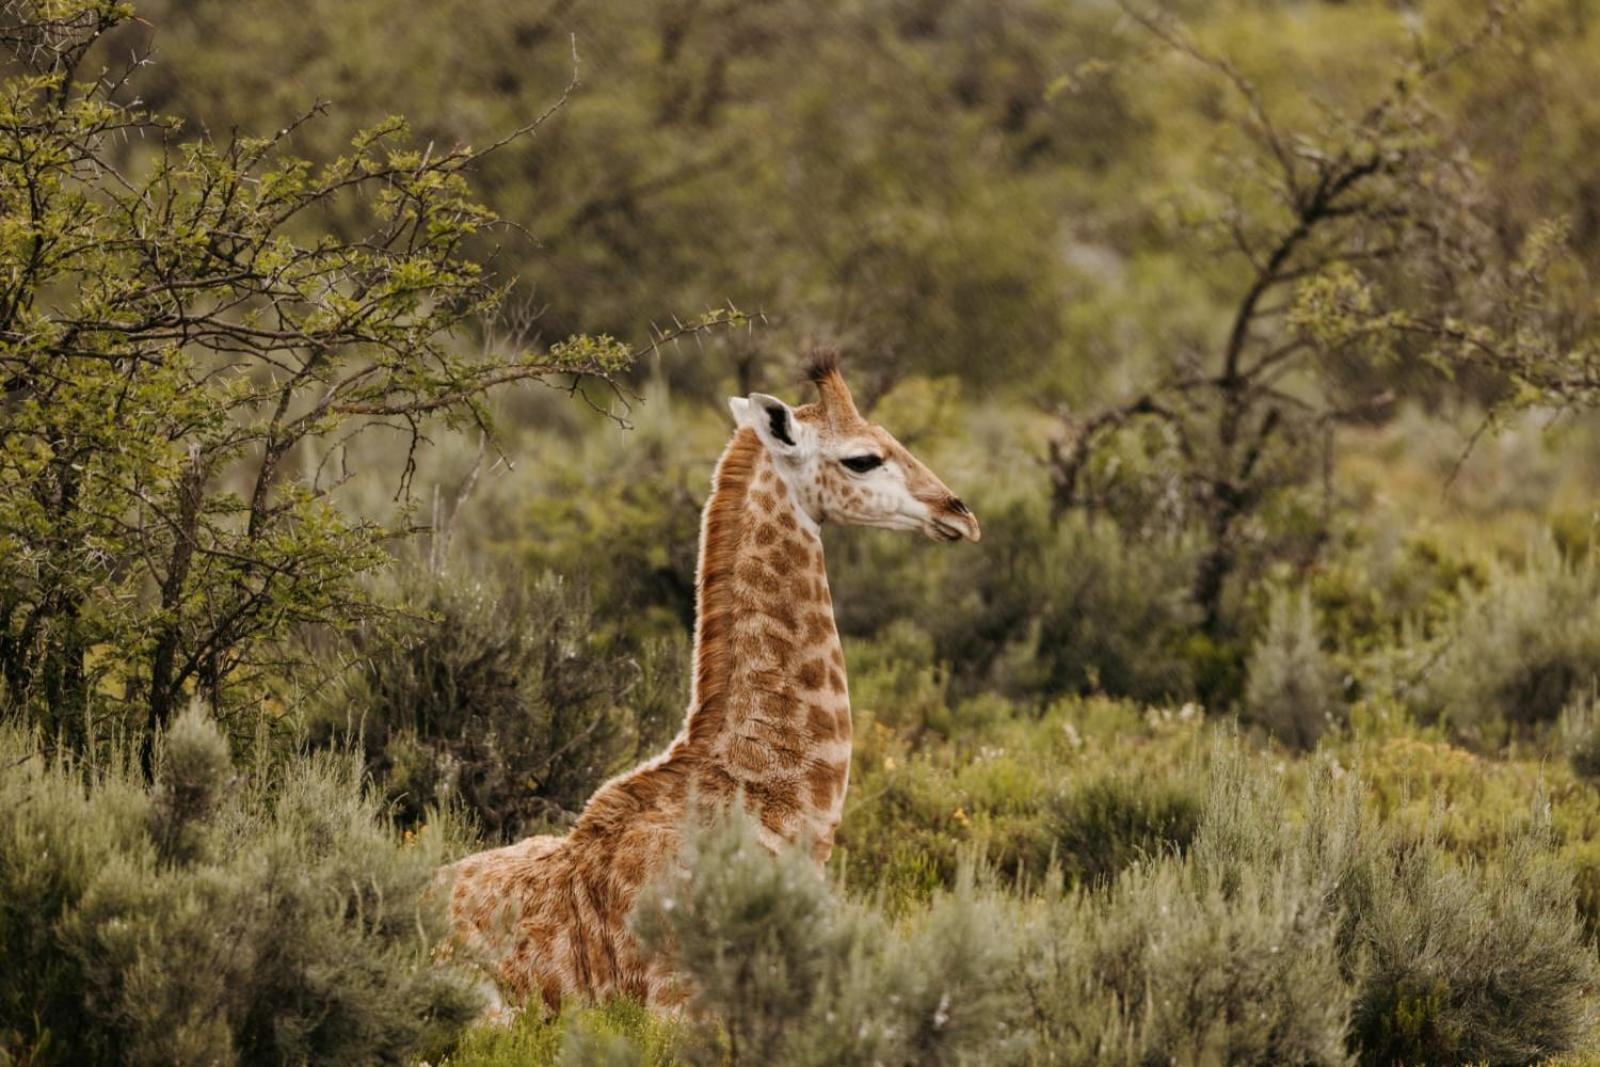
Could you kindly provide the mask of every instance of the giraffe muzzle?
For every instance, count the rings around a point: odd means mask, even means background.
[[[975,515],[959,498],[952,496],[930,508],[930,515],[925,531],[931,538],[949,543],[961,540],[976,542],[981,539],[981,528]]]

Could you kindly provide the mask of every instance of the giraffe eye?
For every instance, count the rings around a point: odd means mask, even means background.
[[[852,472],[864,474],[881,466],[884,461],[882,457],[875,455],[863,455],[861,456],[845,457],[839,461]]]

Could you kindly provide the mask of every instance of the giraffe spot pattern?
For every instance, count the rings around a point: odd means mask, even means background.
[[[751,429],[740,429],[719,463],[705,517],[697,591],[696,700],[688,725],[666,754],[598,790],[568,837],[533,839],[463,860],[452,893],[452,915],[472,945],[492,950],[500,937],[490,927],[513,926],[503,951],[489,953],[510,990],[521,1000],[537,996],[553,1011],[571,996],[590,1001],[621,993],[658,1005],[682,1001],[686,994],[666,961],[641,959],[625,923],[637,890],[677,855],[677,832],[692,792],[701,802],[726,806],[739,794],[774,843],[813,833],[813,855],[821,862],[830,852],[849,773],[848,744],[852,729],[844,667],[824,567],[822,543],[797,510],[794,494]],[[869,500],[852,481],[825,464],[820,483],[800,491],[828,494],[812,513],[847,518]],[[796,412],[800,420],[826,427],[815,407]]]
[[[813,739],[819,741],[827,741],[835,739],[837,732],[837,718],[834,712],[826,706],[818,703],[810,703],[807,707],[807,729]]]
[[[801,666],[796,676],[800,684],[807,689],[816,690],[821,689],[827,676],[827,666],[822,660],[810,660]]]
[[[818,809],[825,810],[831,808],[838,783],[838,777],[834,768],[828,765],[821,764],[814,767],[809,776],[809,784],[812,804]]]

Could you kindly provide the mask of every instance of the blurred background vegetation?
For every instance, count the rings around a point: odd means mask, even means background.
[[[1593,1048],[1600,899],[1600,578],[1593,552],[1600,473],[1594,273],[1600,266],[1599,6],[1588,1],[1172,0],[565,0],[12,2],[0,6],[0,379],[0,1062],[344,1060],[451,1056],[453,1062],[1524,1062]],[[857,719],[855,767],[830,888],[751,863],[736,827],[700,845],[727,873],[679,888],[704,905],[639,920],[685,952],[715,1031],[620,1006],[470,1033],[471,981],[427,962],[438,919],[425,872],[455,853],[569,825],[597,784],[663,746],[683,717],[699,510],[729,428],[724,398],[763,389],[799,401],[798,359],[813,344],[841,345],[858,400],[974,506],[986,536],[954,550],[871,530],[825,532]],[[702,938],[799,976],[774,988],[741,988]],[[900,1005],[857,1017],[851,990]],[[868,1041],[821,1040],[845,1016]]]

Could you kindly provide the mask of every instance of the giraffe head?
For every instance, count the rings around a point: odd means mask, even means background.
[[[771,395],[757,393],[729,400],[737,424],[754,430],[802,508],[814,521],[919,531],[938,541],[979,540],[981,532],[975,515],[944,483],[883,428],[861,417],[831,352],[815,358],[808,375],[818,391],[818,401],[795,409]]]

